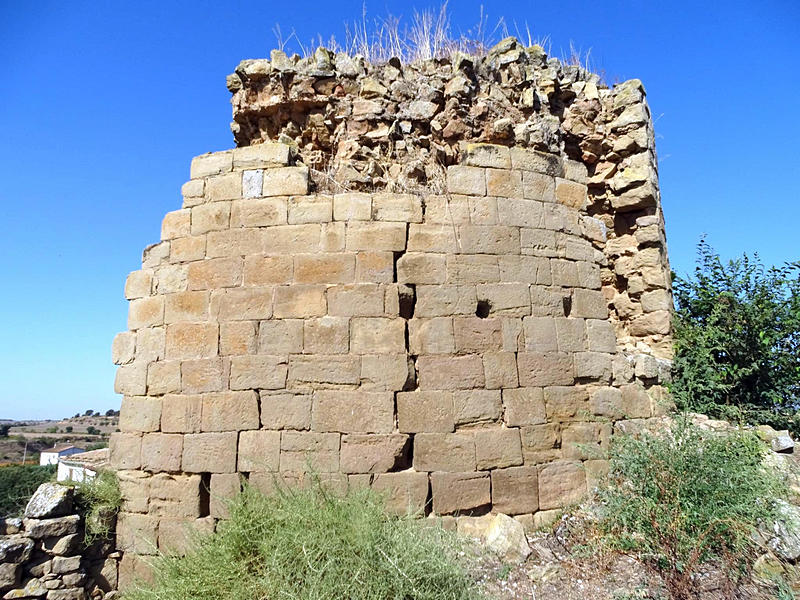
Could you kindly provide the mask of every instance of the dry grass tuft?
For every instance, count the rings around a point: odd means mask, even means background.
[[[361,54],[368,63],[383,64],[396,57],[406,64],[410,64],[431,59],[449,57],[458,52],[474,56],[484,55],[500,39],[514,35],[528,46],[548,44],[548,38],[535,38],[527,21],[521,28],[515,21],[510,29],[504,18],[499,18],[491,26],[489,17],[482,5],[477,23],[464,31],[454,32],[448,10],[448,2],[444,1],[439,8],[413,12],[409,22],[405,22],[403,17],[389,14],[383,17],[369,17],[365,3],[362,9],[361,19],[344,23],[345,33],[343,44],[333,36],[326,40],[320,35],[307,42],[303,42],[293,29],[286,37],[278,24],[273,30],[278,48],[284,51],[296,49],[304,57],[310,56],[318,46],[325,47],[335,52],[343,52],[352,56]]]

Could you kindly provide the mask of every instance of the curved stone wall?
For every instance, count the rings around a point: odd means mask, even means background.
[[[129,331],[115,337],[116,391],[124,395],[118,435],[112,436],[112,461],[119,470],[125,500],[118,530],[119,547],[126,551],[119,577],[124,580],[142,567],[136,557],[165,549],[181,552],[187,525],[209,531],[226,514],[224,500],[239,490],[242,478],[267,492],[280,482],[303,484],[312,470],[329,486],[368,485],[388,492],[391,509],[443,515],[504,512],[531,523],[580,498],[607,467],[603,455],[615,423],[632,423],[662,411],[660,384],[668,374],[670,292],[649,113],[638,81],[587,95],[586,80],[556,122],[562,141],[554,147],[479,139],[454,145],[454,158],[441,164],[441,181],[416,188],[376,185],[374,191],[348,191],[345,179],[327,191],[309,168],[306,147],[277,130],[278,141],[247,139],[254,144],[194,158],[182,208],[164,218],[161,243],[146,249],[142,269],[129,275],[125,291],[130,302]],[[610,126],[634,106],[644,118]],[[294,116],[318,105],[297,103]],[[601,110],[572,109],[582,101]],[[292,82],[301,81],[296,59]],[[543,79],[536,87],[548,99]]]

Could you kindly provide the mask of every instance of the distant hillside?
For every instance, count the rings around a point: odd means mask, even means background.
[[[91,449],[107,445],[110,434],[118,429],[119,412],[111,409],[105,413],[97,414],[92,411],[61,420],[34,420],[18,421],[7,419],[0,419],[0,464],[21,463],[24,459],[27,465],[33,462],[38,463],[40,451],[61,443],[72,443],[80,447]]]

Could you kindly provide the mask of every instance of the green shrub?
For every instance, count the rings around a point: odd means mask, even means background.
[[[478,597],[463,565],[455,559],[459,544],[451,534],[412,517],[398,518],[388,516],[380,499],[368,490],[351,490],[343,497],[329,494],[317,485],[308,490],[282,490],[269,498],[248,487],[232,502],[230,519],[221,523],[216,533],[196,540],[193,548],[184,558],[162,557],[155,562],[155,584],[125,593],[125,600],[223,599],[252,600],[267,598],[286,598],[314,600],[367,599],[465,599]]]
[[[692,576],[701,564],[711,559],[728,566],[728,575],[735,580],[737,570],[746,565],[755,547],[753,534],[758,523],[771,522],[778,514],[778,500],[785,491],[777,475],[763,464],[764,445],[754,433],[741,430],[725,433],[703,431],[683,416],[675,420],[670,432],[644,433],[637,438],[624,436],[615,438],[610,451],[611,468],[608,484],[598,491],[602,515],[601,527],[605,539],[613,548],[638,555],[661,572],[674,598],[692,598]]]
[[[56,465],[41,466],[35,465],[12,465],[0,467],[0,517],[9,516],[17,516],[22,513],[29,499],[41,484],[53,479],[56,471]]]
[[[757,257],[743,257],[724,264],[704,239],[698,245],[698,264],[692,278],[674,277],[674,293],[676,308],[674,337],[676,344],[671,391],[678,407],[720,418],[756,424],[768,424],[778,429],[789,429],[800,435],[800,416],[797,409],[800,404],[800,262],[766,269]]]
[[[122,497],[116,472],[107,470],[100,470],[95,477],[75,485],[76,503],[79,511],[86,516],[85,540],[88,545],[97,538],[108,538],[122,503]]]

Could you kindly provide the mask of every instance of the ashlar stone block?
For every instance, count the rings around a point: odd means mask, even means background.
[[[184,438],[182,465],[183,470],[188,473],[232,473],[236,471],[238,433],[234,431],[223,432],[188,434]]]
[[[413,222],[418,223],[422,222],[423,218],[422,201],[420,196],[408,194],[377,193],[372,200],[372,218],[377,221]]]
[[[268,169],[264,171],[263,180],[263,196],[267,197],[274,196],[303,196],[309,193],[309,174],[308,167],[302,167],[284,167]]]
[[[410,353],[414,355],[427,354],[451,354],[455,352],[455,342],[452,317],[437,317],[436,318],[424,319],[415,318],[408,321]]]
[[[345,353],[349,352],[350,320],[345,317],[337,317],[326,316],[305,320],[303,324],[303,352],[308,354],[319,353],[327,353],[334,354]]]
[[[342,436],[340,463],[341,470],[346,473],[383,473],[399,467],[403,467],[408,454],[409,444],[409,436],[400,434],[364,435],[352,434]]]
[[[505,423],[509,426],[521,426],[542,424],[546,422],[546,415],[543,388],[518,388],[516,389],[504,389],[502,393]]]
[[[311,426],[311,420],[312,398],[311,394],[298,394],[287,392],[274,392],[262,391],[260,395],[261,423],[264,428],[276,430],[286,429],[297,430],[308,430]]]
[[[229,505],[230,501],[241,491],[241,476],[237,473],[212,473],[210,479],[209,508],[209,516],[213,518],[224,519],[230,517]]]
[[[360,317],[351,319],[351,328],[350,351],[356,354],[391,354],[405,351],[405,320],[398,318],[394,319],[384,318],[365,318]]]
[[[141,456],[142,468],[147,471],[162,472],[166,471],[173,472],[180,471],[183,447],[183,436],[178,434],[149,433],[142,436]]]
[[[455,424],[459,426],[498,421],[502,415],[501,395],[499,390],[471,389],[473,390],[457,390],[453,392],[453,403]]]
[[[397,515],[414,514],[421,514],[424,510],[428,495],[429,482],[427,473],[418,473],[410,471],[383,473],[376,475],[372,485],[372,489],[386,495],[387,501],[386,509]]]
[[[333,203],[333,197],[324,195],[313,195],[309,196],[299,196],[290,198],[288,205],[288,220],[289,224],[317,223],[326,223],[332,221]]]
[[[255,391],[233,391],[225,392],[210,393],[203,396],[201,431],[237,431],[251,429],[258,429],[260,425],[260,417],[258,405],[258,397]]]
[[[236,148],[232,150],[233,158],[233,167],[237,169],[244,169],[265,168],[285,166],[289,164],[290,156],[290,148],[287,144],[273,143],[263,143],[259,144]]]
[[[469,472],[455,473],[431,473],[431,486],[434,512],[438,514],[449,514],[477,509],[489,505],[491,501],[491,483],[489,474]]]
[[[191,179],[198,179],[215,175],[231,171],[233,166],[233,153],[229,151],[223,151],[225,152],[209,153],[193,158],[191,162]]]
[[[268,227],[288,224],[288,208],[286,198],[281,197],[273,198],[247,198],[239,200],[233,200],[231,207],[230,227],[234,228],[247,227]]]
[[[281,442],[280,469],[283,472],[305,472],[311,470],[321,473],[333,473],[339,470],[340,435],[336,433],[326,433],[285,431],[281,434]]]
[[[317,390],[313,396],[312,419],[312,430],[319,432],[360,433],[390,433],[394,425],[394,396],[388,392],[369,392],[345,390]]]
[[[281,433],[277,431],[243,431],[239,436],[238,457],[238,472],[275,472],[279,471],[280,451],[280,441]]]
[[[476,471],[476,455],[474,435],[470,432],[457,432],[455,433],[419,433],[414,436],[413,468],[418,471],[435,471],[458,472]]]
[[[275,356],[259,354],[255,355],[235,356],[231,358],[230,375],[230,390],[247,390],[252,389],[275,390],[285,388],[288,370],[287,358],[282,355]]]
[[[303,284],[326,283],[330,284],[339,283],[351,283],[355,281],[355,253],[327,253],[326,254],[304,255],[295,255],[294,260],[294,281]]]
[[[502,469],[498,469],[491,472],[492,495],[492,509],[496,512],[512,515],[535,513],[538,509],[538,472],[536,468],[527,466],[519,466]]]
[[[360,357],[355,356],[331,355],[323,355],[296,356],[289,356],[288,388],[309,386],[306,384],[357,384],[360,378],[361,364]]]
[[[343,194],[338,194],[333,197],[333,218],[338,221],[369,221],[372,217],[372,198],[369,194],[359,193],[347,193]]]
[[[520,436],[520,431],[516,428],[494,427],[475,430],[475,439],[477,470],[484,470],[521,465],[523,460]]]
[[[419,384],[420,390],[438,390],[483,388],[485,383],[482,360],[479,355],[454,356],[450,355],[431,355],[427,356],[420,356],[417,361]]]
[[[403,251],[406,247],[406,231],[407,225],[403,223],[377,222],[349,222],[346,228],[346,249],[350,251]]]
[[[169,394],[163,398],[161,420],[161,430],[166,433],[194,433],[201,431],[202,415],[202,395]]]
[[[120,416],[119,427],[122,432],[144,432],[159,431],[160,425],[162,402],[161,398],[148,397],[144,396],[125,396],[122,400],[121,412]]]
[[[519,370],[519,378],[521,387],[541,387],[551,385],[571,385],[574,381],[574,365],[572,355],[565,353],[541,353],[527,352],[518,354],[517,362]]]
[[[587,492],[585,472],[580,462],[572,461],[557,461],[544,466],[539,473],[539,509],[544,510],[561,508],[570,504],[580,501]]]
[[[486,196],[486,180],[485,169],[477,167],[458,165],[454,165],[447,168],[447,185],[448,191],[452,194],[459,194],[475,196]]]
[[[455,423],[453,398],[452,392],[444,391],[415,391],[413,392],[398,392],[397,397],[397,405],[398,427],[399,431],[405,433],[418,433],[423,432],[444,433],[454,431]]]

